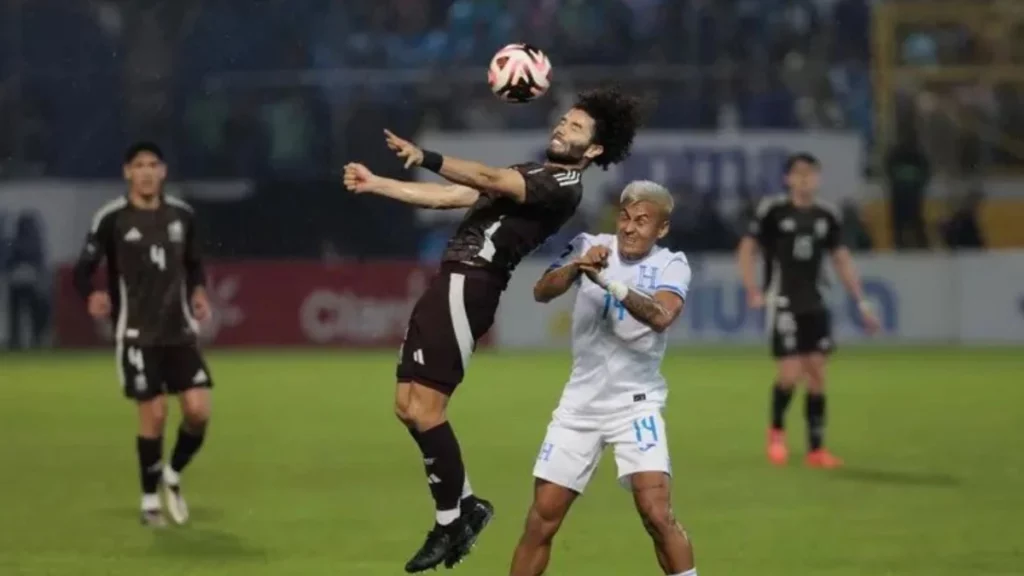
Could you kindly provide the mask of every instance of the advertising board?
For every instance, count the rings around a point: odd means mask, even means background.
[[[432,269],[408,263],[348,263],[330,264],[311,262],[236,262],[208,264],[207,290],[213,307],[213,318],[202,326],[202,339],[209,345],[230,347],[245,346],[320,346],[396,348],[401,344],[412,308],[429,281]],[[102,344],[110,338],[109,322],[95,322],[85,314],[83,301],[72,290],[70,269],[64,267],[60,270],[56,308],[56,339],[60,346],[82,347]]]

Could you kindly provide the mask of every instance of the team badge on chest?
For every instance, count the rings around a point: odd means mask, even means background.
[[[828,221],[823,218],[820,218],[815,221],[815,232],[816,236],[820,238],[824,238],[828,234],[829,226]]]
[[[168,235],[170,242],[179,243],[183,242],[184,236],[184,229],[181,221],[175,220],[168,225]]]

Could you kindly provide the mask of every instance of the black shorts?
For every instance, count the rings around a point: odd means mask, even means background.
[[[400,383],[413,381],[450,395],[463,380],[468,362],[477,342],[492,326],[504,284],[491,273],[464,265],[446,265],[433,279],[414,307],[409,321],[395,376]]]
[[[783,308],[769,312],[772,353],[775,358],[812,354],[829,354],[836,349],[832,333],[830,313],[826,310],[796,313]]]
[[[176,394],[192,388],[212,388],[213,384],[212,377],[198,348],[193,345],[155,346],[138,346],[127,344],[117,346],[117,358],[119,373],[125,396],[136,401],[144,401],[166,394]]]

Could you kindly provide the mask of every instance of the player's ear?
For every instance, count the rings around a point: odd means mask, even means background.
[[[603,154],[604,150],[603,146],[595,144],[591,144],[584,153],[584,157],[589,160],[593,160]]]
[[[165,163],[161,162],[157,165],[156,172],[157,177],[161,179],[165,179],[167,174],[167,167]]]
[[[668,219],[669,218],[665,218],[661,224],[659,228],[657,238],[660,240],[664,238],[668,233],[670,229],[670,223]]]
[[[123,178],[126,181],[130,181],[131,177],[130,170],[130,165],[128,164],[124,164],[122,168]]]

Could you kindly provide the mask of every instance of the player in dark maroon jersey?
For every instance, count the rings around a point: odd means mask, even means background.
[[[445,413],[449,398],[461,381],[475,344],[491,328],[502,291],[516,265],[571,219],[582,197],[581,173],[593,164],[606,168],[627,158],[639,123],[639,101],[612,88],[583,93],[553,128],[544,163],[528,163],[496,168],[423,150],[385,130],[387,144],[408,167],[419,166],[438,173],[453,184],[405,182],[376,176],[360,163],[345,166],[344,186],[357,193],[375,193],[425,208],[470,208],[447,246],[439,271],[412,311],[397,370],[396,414],[413,436],[423,455],[429,485],[436,505],[436,522],[423,545],[405,567],[407,572],[420,572],[444,564],[450,568],[462,560],[494,513],[490,503],[472,495],[457,440]]]
[[[867,302],[849,250],[842,243],[841,221],[836,210],[817,198],[820,181],[820,162],[809,153],[797,153],[788,159],[784,168],[787,194],[767,198],[762,201],[738,249],[738,263],[751,308],[767,308],[766,322],[771,333],[772,353],[777,363],[776,378],[772,388],[771,417],[767,449],[768,458],[775,465],[786,465],[789,452],[785,441],[784,418],[798,381],[807,380],[805,411],[808,439],[807,465],[816,468],[837,468],[843,463],[824,446],[826,408],[825,377],[827,359],[835,350],[831,317],[826,303],[823,263],[827,255],[832,261],[835,271],[850,295],[856,299],[864,327],[871,333],[879,328],[879,323]],[[756,282],[757,253],[760,249],[765,270],[763,289]]]

